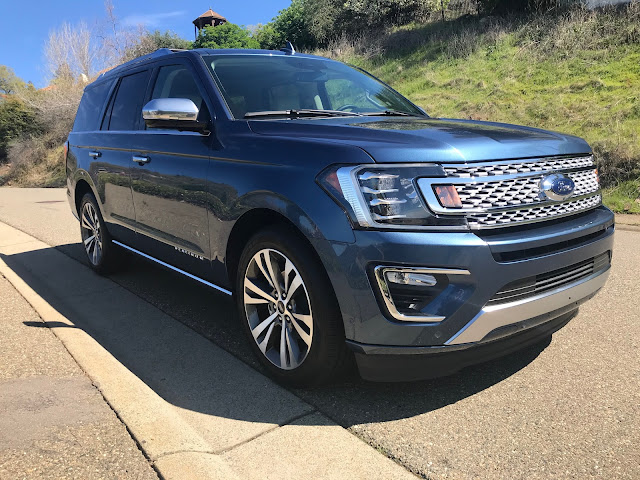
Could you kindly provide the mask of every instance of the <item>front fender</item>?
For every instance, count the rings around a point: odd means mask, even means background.
[[[232,231],[224,237],[232,240],[238,238],[233,230],[237,228],[242,230],[253,223],[258,232],[261,217],[267,217],[271,220],[282,218],[295,227],[306,237],[323,265],[335,292],[346,291],[350,288],[349,280],[339,256],[346,247],[355,242],[355,235],[345,213],[325,194],[316,198],[312,204],[305,204],[307,210],[303,209],[295,200],[270,192],[255,192],[242,199],[244,213],[233,224]],[[356,304],[342,295],[336,295],[338,300],[346,329],[349,335],[353,335],[354,326],[358,313]],[[218,264],[220,276],[224,274],[229,288],[232,281],[226,274],[228,270],[225,262],[230,260],[228,256],[224,262],[213,262],[214,270]],[[226,250],[236,246],[226,242]]]
[[[231,285],[228,276],[227,254],[231,248],[238,247],[230,244],[236,236],[234,230],[246,228],[247,220],[254,224],[257,232],[263,222],[263,217],[271,217],[265,220],[271,220],[275,217],[281,217],[300,231],[316,251],[323,263],[332,262],[329,258],[334,257],[331,242],[336,241],[347,244],[355,242],[355,237],[350,223],[344,211],[321,189],[314,183],[313,188],[317,188],[317,192],[307,191],[306,195],[291,198],[271,191],[262,190],[249,192],[237,199],[232,209],[234,218],[224,219],[214,214],[210,218],[210,231],[213,274],[216,279],[225,280],[226,286]],[[210,212],[215,212],[215,208],[210,205]]]

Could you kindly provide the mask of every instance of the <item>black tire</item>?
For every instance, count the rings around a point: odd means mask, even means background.
[[[102,275],[114,272],[121,266],[121,253],[117,247],[112,243],[112,239],[107,229],[97,202],[92,193],[86,193],[81,200],[79,208],[80,226],[82,243],[89,265],[93,270]],[[96,249],[91,248],[98,246],[98,253],[96,256]],[[91,240],[92,235],[97,241]],[[94,223],[98,228],[93,228]]]
[[[241,256],[237,270],[235,296],[241,324],[253,351],[261,363],[275,380],[280,383],[293,386],[310,386],[334,381],[348,371],[349,356],[345,341],[343,319],[333,290],[326,272],[309,245],[301,238],[299,233],[292,228],[284,226],[276,226],[264,230],[258,233],[249,240]],[[290,273],[290,287],[298,274],[302,279],[303,283],[292,296],[300,296],[306,292],[300,305],[307,299],[312,319],[312,333],[310,345],[305,358],[294,368],[284,369],[274,363],[258,346],[260,336],[254,339],[250,322],[250,316],[254,325],[265,317],[259,317],[257,309],[271,308],[262,315],[276,314],[277,305],[269,302],[264,305],[256,305],[248,304],[249,314],[245,305],[245,275],[251,276],[251,272],[255,272],[257,265],[254,256],[271,249],[275,257],[279,252],[294,265],[295,272]],[[287,311],[295,300],[283,306],[284,313],[278,331],[278,325],[274,326],[275,336],[282,334],[281,341],[288,334],[282,332],[282,326],[285,322],[285,314],[295,315],[294,311]],[[297,332],[290,318],[286,322],[289,334]],[[293,364],[292,358],[290,349],[287,358]],[[269,287],[265,276],[262,285]],[[296,337],[300,340],[299,345],[306,346],[300,337]],[[274,287],[272,294],[278,297]],[[293,310],[297,309],[299,305],[294,305]],[[260,279],[255,277],[256,282]]]

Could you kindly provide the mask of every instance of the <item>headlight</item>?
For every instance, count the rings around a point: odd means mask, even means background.
[[[410,165],[373,165],[351,166],[332,166],[319,175],[318,182],[347,212],[355,225],[364,228],[412,228],[440,226],[466,228],[466,221],[462,218],[440,218],[433,214],[426,206],[417,186],[416,179],[426,177],[441,178],[446,176],[444,169],[438,164],[412,164]]]

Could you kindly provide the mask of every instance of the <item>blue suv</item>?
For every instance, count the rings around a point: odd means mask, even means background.
[[[410,380],[447,375],[466,366],[514,351],[560,329],[604,284],[609,273],[615,218],[602,204],[597,170],[590,146],[580,138],[537,129],[489,122],[433,118],[388,86],[363,71],[329,59],[299,54],[287,47],[282,51],[220,50],[161,50],[116,67],[86,87],[67,146],[67,186],[70,205],[79,222],[89,264],[100,274],[119,266],[123,251],[132,252],[235,298],[239,319],[253,350],[269,373],[279,382],[306,385],[333,380],[354,360],[363,379],[387,381]]]

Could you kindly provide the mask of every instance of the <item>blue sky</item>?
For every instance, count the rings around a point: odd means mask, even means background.
[[[83,20],[90,26],[96,25],[98,21],[105,17],[103,0],[0,0],[0,63],[12,67],[18,76],[27,81],[32,80],[37,87],[44,87],[46,83],[43,54],[44,44],[50,30],[57,28],[64,21],[73,24]],[[270,21],[278,11],[290,5],[290,0],[206,0],[202,1],[188,0],[139,0],[135,1],[113,0],[116,14],[123,25],[129,25],[133,28],[142,23],[146,24],[148,29],[172,30],[191,41],[194,36],[192,20],[210,8],[224,16],[231,22],[243,25],[253,25]]]

